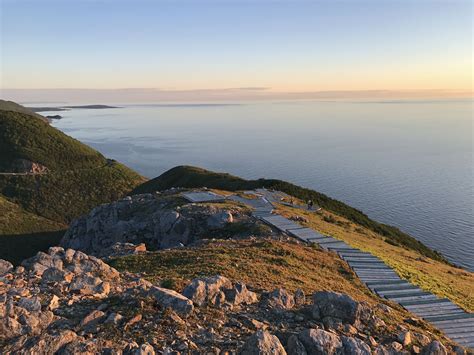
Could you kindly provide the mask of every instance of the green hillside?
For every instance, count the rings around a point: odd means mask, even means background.
[[[325,210],[332,212],[373,231],[387,238],[391,243],[415,250],[426,256],[436,260],[446,261],[438,252],[434,251],[412,237],[395,227],[377,222],[371,219],[364,213],[337,200],[331,198],[321,193],[280,180],[270,179],[247,180],[224,173],[218,173],[195,167],[187,166],[179,166],[173,168],[156,178],[148,181],[137,187],[132,193],[144,193],[159,190],[164,190],[173,187],[185,187],[189,188],[198,187],[205,187],[232,191],[241,190],[247,190],[264,187],[270,189],[282,191],[305,201],[310,199]]]
[[[0,98],[0,110],[3,111],[10,111],[23,113],[31,115],[44,121],[44,122],[48,122],[48,120],[44,117],[39,114],[36,113],[30,109],[11,101],[1,100]]]
[[[64,224],[47,219],[30,212],[26,211],[18,205],[9,201],[0,195],[0,235],[4,235],[25,234],[55,230],[61,230],[67,228]]]
[[[126,194],[141,182],[143,178],[130,169],[114,161],[108,160],[98,152],[86,145],[66,135],[35,116],[27,113],[1,110],[0,105],[0,172],[11,172],[9,168],[16,160],[21,159],[40,164],[48,168],[47,173],[34,175],[30,174],[19,175],[11,174],[0,174],[0,193],[11,201],[18,204],[28,211],[55,221],[66,223],[100,204],[112,201]]]
[[[49,246],[57,244],[67,228],[65,224],[53,221],[24,210],[24,209],[0,196],[0,259],[5,259],[18,264],[24,259],[33,255],[40,250],[45,251]]]
[[[13,102],[0,100],[0,258],[6,258],[15,262],[57,243],[70,221],[101,204],[113,201],[125,195],[145,179],[120,163],[107,159],[97,151],[66,135],[50,125],[44,118]],[[34,174],[27,171],[22,173],[16,170],[17,161],[34,163],[47,168],[39,174]]]
[[[52,127],[46,122],[30,114],[11,111],[4,111],[0,110],[0,167],[1,171],[7,171],[13,160],[18,159],[25,159],[45,166],[51,171],[78,169],[96,168],[105,165],[107,161],[102,155],[93,149],[68,136],[56,129]]]

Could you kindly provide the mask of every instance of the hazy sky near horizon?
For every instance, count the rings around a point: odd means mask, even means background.
[[[251,92],[260,92],[252,88],[264,88],[273,92],[293,92],[375,90],[436,90],[472,91],[472,2],[468,0],[433,1],[429,0],[267,1],[220,1],[74,0],[1,0],[1,86],[4,93],[19,92],[7,89],[40,89],[83,88],[92,89],[156,88],[166,91],[201,91],[229,88],[251,88]]]

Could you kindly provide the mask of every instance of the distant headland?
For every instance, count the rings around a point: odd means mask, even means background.
[[[50,107],[26,107],[29,109],[34,112],[38,112],[57,111],[67,111],[71,109],[104,109],[117,108],[121,108],[116,106],[101,105],[97,104],[98,105],[84,105],[72,106]]]

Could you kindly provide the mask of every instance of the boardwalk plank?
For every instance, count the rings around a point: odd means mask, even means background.
[[[461,308],[453,304],[449,303],[439,303],[435,304],[429,304],[428,306],[424,305],[419,305],[405,306],[406,309],[412,312],[434,311],[441,310],[462,310]]]
[[[450,336],[450,335],[457,334],[463,334],[465,333],[470,334],[474,334],[474,326],[459,326],[457,327],[450,328],[444,329],[442,329],[444,333]]]
[[[448,331],[456,329],[466,329],[464,328],[473,329],[474,331],[474,321],[469,321],[469,319],[465,319],[463,320],[459,320],[456,322],[448,322],[433,322],[433,324],[435,324],[441,329]]]
[[[182,194],[183,197],[189,201],[195,203],[202,202],[221,201],[225,199],[225,197],[221,195],[211,192],[199,191],[195,191],[197,192],[186,192]]]
[[[402,297],[390,297],[389,299],[394,302],[402,304],[401,303],[404,301],[431,300],[435,300],[438,298],[432,294],[428,293],[425,294],[422,294],[409,297],[406,296]]]
[[[434,296],[428,299],[422,298],[424,299],[415,299],[411,300],[405,299],[407,300],[402,300],[398,303],[403,306],[412,305],[428,304],[445,303],[450,303],[452,302],[448,299],[443,298],[441,299],[433,295]]]
[[[466,313],[465,311],[465,313],[457,315],[449,316],[441,316],[425,317],[425,320],[430,321],[428,322],[442,321],[446,320],[451,321],[462,319],[474,319],[474,314]]]
[[[414,289],[413,289],[390,291],[383,291],[377,292],[378,294],[383,296],[387,298],[395,298],[408,297],[420,295],[428,295],[432,293],[430,293],[418,288]]]
[[[399,280],[383,282],[370,282],[366,284],[371,287],[382,286],[389,284],[393,285],[398,284],[402,284],[408,282],[405,280],[399,279]]]
[[[344,257],[342,258],[348,262],[356,262],[365,263],[380,262],[384,263],[383,262],[382,260],[372,256],[368,257]]]
[[[412,312],[424,318],[426,317],[437,316],[448,315],[465,314],[464,310],[460,309],[448,309],[450,310],[443,309],[445,310],[441,309],[436,311],[432,310],[426,311],[427,310],[421,311],[416,311]]]
[[[414,289],[418,288],[414,285],[406,282],[407,283],[401,284],[392,285],[378,286],[373,288],[377,291],[384,291],[397,290],[410,289]]]
[[[351,251],[340,251],[339,254],[342,257],[356,257],[360,258],[369,257],[375,257],[375,256],[369,253],[363,252],[356,249],[355,249]]]
[[[459,326],[460,324],[467,325],[474,325],[474,319],[472,318],[461,318],[463,319],[449,320],[435,320],[430,323],[432,323],[438,325],[436,326],[444,327],[448,327],[452,325],[458,324]]]
[[[386,265],[382,263],[376,264],[359,264],[349,263],[350,266],[355,270],[387,270],[394,271]]]
[[[449,337],[456,342],[461,343],[467,343],[474,342],[474,333],[470,333],[472,334],[469,334],[453,335]]]

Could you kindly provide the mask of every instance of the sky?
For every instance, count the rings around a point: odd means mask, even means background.
[[[395,96],[464,97],[472,94],[472,1],[468,0],[360,0],[288,1],[172,0],[1,0],[1,45],[0,68],[1,96],[5,98],[31,100],[104,98],[110,101],[130,97],[132,101],[250,98],[298,98],[362,96],[390,97]]]

